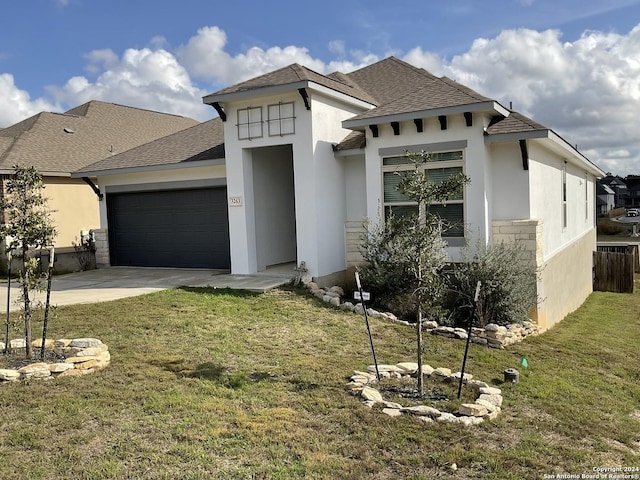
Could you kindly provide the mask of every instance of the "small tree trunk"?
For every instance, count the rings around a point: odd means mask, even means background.
[[[418,263],[418,292],[417,296],[418,314],[416,325],[417,353],[418,375],[418,382],[417,387],[419,396],[422,397],[424,393],[424,380],[422,364],[423,341],[422,336],[422,265],[421,256]]]
[[[418,380],[417,388],[419,396],[422,397],[424,393],[424,378],[422,364],[423,366],[422,359],[423,342],[422,335],[422,309],[419,305],[418,310],[418,316],[416,326],[417,348]]]
[[[31,359],[32,357],[32,348],[31,344],[32,340],[31,329],[31,304],[29,294],[29,270],[27,267],[27,260],[28,247],[23,246],[22,250],[23,256],[23,291],[24,315],[26,358]]]

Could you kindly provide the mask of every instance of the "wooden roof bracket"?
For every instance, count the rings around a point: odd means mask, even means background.
[[[309,102],[309,99],[308,94],[305,88],[299,88],[298,91],[303,100],[306,110],[311,110],[311,106]]]
[[[371,131],[374,138],[376,138],[379,136],[378,125],[373,124],[369,126]]]
[[[84,182],[88,184],[97,196],[100,202],[104,199],[104,194],[102,194],[100,190],[93,182],[90,178],[86,177],[81,177]]]
[[[217,112],[219,116],[223,122],[226,122],[227,116],[219,102],[215,102],[211,104],[212,106]]]
[[[445,115],[441,115],[437,117],[440,123],[441,130],[446,130],[447,128],[447,118]]]
[[[422,133],[424,130],[423,120],[421,119],[414,119],[414,124],[416,125],[416,129],[417,133]]]
[[[395,136],[396,136],[400,135],[400,126],[399,122],[391,122],[391,126],[393,130]]]
[[[528,151],[526,141],[525,139],[520,139],[519,143],[522,159],[523,170],[528,170],[529,168],[528,155]]]
[[[473,117],[472,112],[464,112],[464,117],[466,122],[466,126],[470,128],[473,124]]]

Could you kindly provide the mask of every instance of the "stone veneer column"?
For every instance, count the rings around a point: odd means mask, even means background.
[[[363,222],[351,221],[345,223],[346,251],[347,267],[357,266],[363,262],[362,254],[360,249],[362,242],[362,237],[366,230]]]
[[[526,251],[530,254],[531,258],[535,263],[536,267],[542,266],[544,257],[543,252],[542,233],[543,235],[543,225],[541,220],[532,219],[526,220],[505,220],[493,221],[492,227],[493,241],[494,246],[503,243],[516,243],[523,244]]]
[[[108,239],[108,229],[95,229],[91,231],[94,238],[96,251],[95,254],[96,262],[97,266],[109,266],[110,264],[109,246]]]
[[[524,245],[525,250],[529,255],[537,270],[542,268],[544,260],[543,245],[542,239],[543,233],[543,225],[541,220],[533,219],[526,220],[506,220],[492,221],[493,246],[502,243],[519,243]],[[540,302],[530,313],[530,319],[544,329],[546,326],[546,317],[543,306]],[[540,298],[544,296],[543,287],[540,277],[537,280],[537,294]]]

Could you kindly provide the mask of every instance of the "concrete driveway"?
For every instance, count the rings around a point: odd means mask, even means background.
[[[266,275],[262,274],[246,276],[228,275],[225,271],[202,269],[112,267],[57,276],[52,277],[51,305],[63,305],[93,303],[140,295],[166,289],[188,286],[247,289],[256,292],[263,292],[286,283],[291,280],[291,275]],[[10,310],[18,310],[17,300],[20,294],[19,285],[14,282],[11,286],[11,297]],[[0,285],[0,314],[7,311],[7,282]],[[38,293],[35,297],[36,301],[45,301],[46,293]]]

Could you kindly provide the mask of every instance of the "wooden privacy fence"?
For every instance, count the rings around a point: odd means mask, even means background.
[[[596,251],[594,254],[594,284],[593,289],[597,291],[605,291],[623,293],[633,293],[634,283],[634,273],[636,269],[637,261],[636,255],[633,251],[621,253],[606,251]]]

